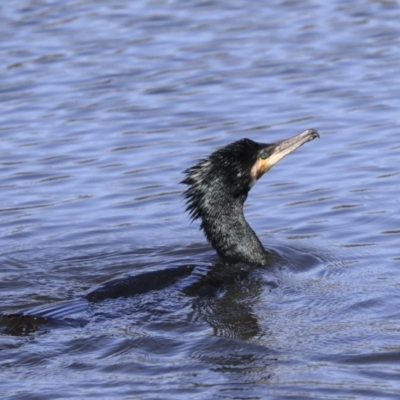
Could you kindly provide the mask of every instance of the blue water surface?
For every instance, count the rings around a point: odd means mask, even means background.
[[[287,138],[309,128],[316,128],[322,136],[284,159],[257,183],[246,202],[245,216],[266,247],[281,255],[282,263],[267,269],[258,269],[245,279],[231,284],[216,297],[198,298],[186,295],[179,284],[134,297],[103,300],[77,316],[86,322],[80,326],[41,330],[26,336],[0,335],[0,386],[3,399],[101,398],[106,399],[300,399],[399,398],[400,338],[400,168],[399,119],[400,79],[400,9],[397,1],[220,1],[139,0],[135,1],[18,0],[1,4],[2,22],[0,26],[0,217],[1,231],[0,270],[0,313],[12,313],[28,307],[51,305],[60,301],[78,299],[98,284],[122,275],[185,265],[211,265],[219,259],[200,231],[198,221],[190,223],[182,196],[182,171],[217,148],[243,137],[266,143]]]

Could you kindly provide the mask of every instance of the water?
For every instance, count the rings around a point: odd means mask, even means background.
[[[400,360],[399,148],[399,8],[396,1],[213,2],[195,1],[43,1],[21,0],[2,3],[0,105],[1,224],[0,313],[11,313],[29,307],[49,306],[63,300],[77,300],[101,283],[120,276],[188,265],[209,268],[218,258],[184,211],[182,171],[220,146],[245,136],[265,143],[286,138],[308,128],[318,128],[322,137],[296,151],[263,177],[252,190],[246,204],[246,217],[266,247],[277,252],[282,260],[270,269],[258,269],[242,280],[230,282],[219,296],[199,298],[184,293],[185,279],[160,290],[137,296],[99,301],[75,315],[82,324],[45,329],[26,336],[0,335],[0,386],[4,399],[104,398],[183,399],[398,398]]]

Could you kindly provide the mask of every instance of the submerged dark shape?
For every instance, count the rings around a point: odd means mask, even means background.
[[[245,263],[249,266],[267,265],[269,259],[269,255],[245,219],[243,212],[243,205],[251,188],[259,178],[281,159],[305,143],[320,136],[316,130],[310,129],[294,137],[271,144],[261,144],[248,139],[242,139],[219,149],[193,167],[185,171],[186,177],[182,183],[189,185],[184,194],[187,200],[187,209],[193,219],[201,218],[201,228],[225,264]],[[83,298],[37,308],[32,308],[13,314],[0,315],[0,332],[15,335],[26,335],[39,330],[46,330],[58,327],[83,326],[87,323],[86,319],[74,319],[67,316],[83,314],[90,309],[89,304],[109,298],[126,297],[146,293],[153,290],[160,290],[185,278],[195,276],[198,269],[191,265],[183,265],[163,270],[140,272],[132,276],[114,279],[91,291]],[[191,282],[183,290],[187,295],[204,296],[218,292],[219,288],[234,283],[236,279],[245,277],[251,268],[243,268],[240,264],[234,267],[214,269],[214,273],[198,276],[200,280]],[[245,309],[239,307],[231,324],[240,316],[241,324],[246,326],[251,335],[258,331],[257,322]],[[218,323],[211,322],[218,319],[210,315],[210,324],[218,328]]]
[[[249,191],[259,178],[281,159],[292,152],[305,143],[320,136],[315,129],[309,129],[291,138],[271,144],[258,143],[248,139],[239,140],[217,150],[194,166],[185,171],[186,178],[181,182],[189,186],[183,194],[187,200],[187,208],[193,220],[200,218],[201,222],[200,228],[204,231],[206,237],[224,262],[232,264],[240,262],[256,266],[266,265],[268,261],[268,254],[252,229],[244,218],[243,207]]]
[[[86,325],[87,320],[80,318],[70,318],[70,316],[90,312],[90,303],[94,303],[106,299],[122,297],[128,297],[146,293],[155,290],[160,290],[172,284],[189,276],[194,269],[193,265],[180,265],[162,270],[141,272],[134,275],[117,278],[106,282],[88,293],[85,297],[48,305],[30,308],[13,314],[0,314],[0,333],[15,335],[28,335],[33,332],[38,331],[46,331],[54,328],[69,327],[81,327]]]

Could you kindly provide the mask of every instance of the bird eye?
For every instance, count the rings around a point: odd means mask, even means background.
[[[265,160],[269,155],[267,151],[266,150],[262,150],[260,154],[260,158]]]

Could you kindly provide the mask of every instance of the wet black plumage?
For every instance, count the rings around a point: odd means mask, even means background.
[[[184,193],[187,200],[187,207],[193,219],[201,218],[201,227],[212,245],[226,264],[243,263],[256,266],[268,264],[269,257],[256,235],[244,218],[243,205],[251,188],[260,177],[282,158],[307,142],[319,136],[316,130],[308,130],[292,138],[271,144],[261,144],[248,139],[242,139],[219,149],[193,167],[185,170],[186,178],[181,182],[189,186]],[[121,296],[131,296],[162,288],[178,279],[188,276],[193,270],[193,266],[185,266],[160,271],[152,271],[110,281],[88,293],[84,299],[79,299],[38,309],[30,309],[14,314],[0,315],[0,328],[4,327],[3,333],[17,335],[25,335],[44,326],[48,329],[52,327],[83,326],[87,321],[68,318],[71,313],[86,311],[87,301],[94,302],[108,298],[115,298]],[[201,283],[185,289],[186,294],[195,290],[204,292],[204,288],[214,290],[216,282],[218,286],[227,281],[227,276],[207,277],[207,284]]]
[[[265,265],[268,261],[268,255],[255,233],[244,218],[243,207],[249,191],[256,181],[277,162],[282,158],[303,144],[319,136],[317,131],[310,129],[294,137],[272,144],[264,144],[255,142],[249,139],[243,139],[227,145],[217,150],[194,166],[185,171],[186,178],[181,182],[189,186],[184,193],[187,203],[187,208],[193,220],[201,218],[201,227],[207,238],[224,262],[229,263],[236,263],[241,262],[251,265]]]

